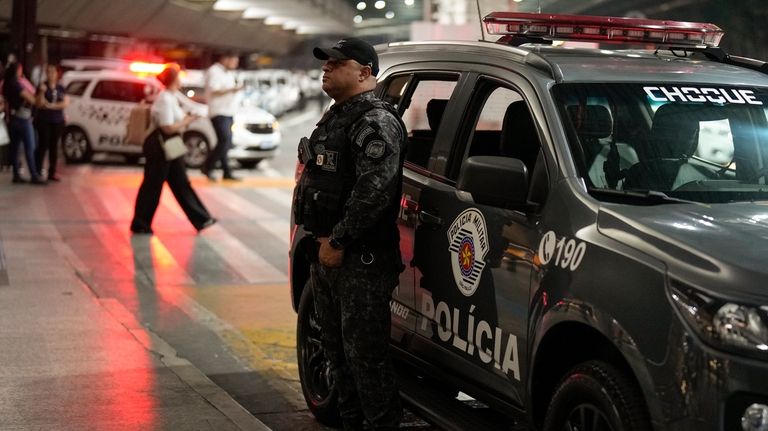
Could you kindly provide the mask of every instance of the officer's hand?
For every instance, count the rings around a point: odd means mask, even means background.
[[[319,263],[325,267],[334,268],[340,267],[343,261],[344,251],[335,249],[329,244],[329,240],[326,236],[322,238],[318,238],[318,242],[320,243],[319,256]]]

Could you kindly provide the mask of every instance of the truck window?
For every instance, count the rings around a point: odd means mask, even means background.
[[[410,89],[402,89],[406,94],[400,101],[399,106],[408,134],[408,146],[406,156],[406,162],[423,168],[427,168],[434,144],[447,105],[455,89],[458,78],[457,74],[444,77],[419,79],[418,75],[413,80]],[[394,80],[392,84],[403,82]],[[388,89],[387,94],[393,93]]]
[[[540,151],[541,144],[534,120],[527,103],[518,90],[500,84],[496,81],[488,79],[481,79],[476,88],[469,106],[474,115],[468,118],[461,132],[463,145],[454,151],[454,161],[448,178],[456,179],[462,164],[467,158],[475,156],[500,156],[520,159],[526,166],[530,179]]]
[[[90,82],[89,80],[81,80],[77,81],[73,81],[67,85],[65,90],[67,94],[74,96],[82,96],[87,88]]]
[[[146,97],[145,89],[147,85],[141,82],[131,82],[108,80],[97,82],[97,84],[92,93],[92,99],[112,100],[116,101],[138,103]]]

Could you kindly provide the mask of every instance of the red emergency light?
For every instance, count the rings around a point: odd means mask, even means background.
[[[155,75],[160,74],[165,68],[168,64],[158,63],[137,62],[132,62],[129,66],[129,70],[134,73],[138,74],[142,74]]]
[[[483,19],[489,34],[498,35],[506,35],[548,39],[601,42],[622,42],[660,44],[684,46],[718,46],[725,32],[714,24],[616,17],[504,12],[492,12]]]

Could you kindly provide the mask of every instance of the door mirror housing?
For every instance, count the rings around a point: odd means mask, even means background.
[[[457,184],[459,190],[470,193],[476,203],[507,209],[523,209],[528,207],[527,199],[528,191],[528,175],[526,166],[521,160],[507,157],[489,156],[475,156],[467,159],[461,168]]]

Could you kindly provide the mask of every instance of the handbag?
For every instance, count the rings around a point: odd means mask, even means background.
[[[167,161],[174,160],[186,154],[187,153],[187,149],[180,135],[175,135],[167,139],[162,138],[162,133],[160,133],[160,139],[163,150]]]
[[[10,143],[10,139],[8,131],[5,120],[5,115],[4,113],[0,113],[0,146],[4,146]]]
[[[131,145],[142,145],[145,141],[148,135],[152,130],[151,110],[149,105],[143,102],[138,104],[130,111],[126,132],[125,143]]]

